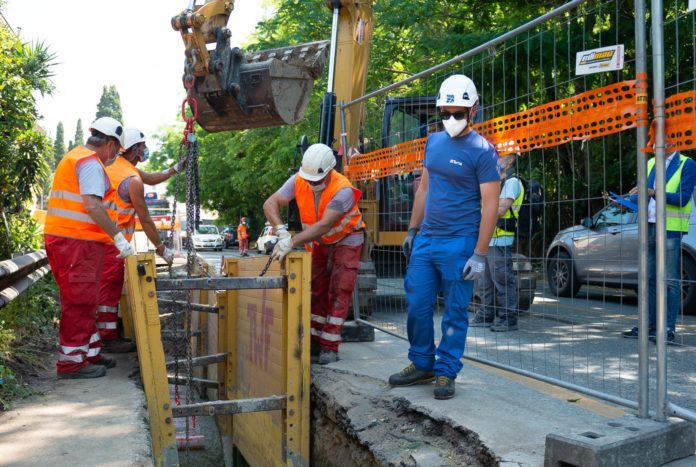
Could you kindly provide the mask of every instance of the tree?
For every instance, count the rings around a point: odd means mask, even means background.
[[[64,140],[64,127],[62,122],[58,122],[56,130],[56,135],[53,146],[54,156],[54,162],[52,165],[52,169],[55,168],[62,158],[66,151]]]
[[[97,107],[96,118],[106,117],[110,117],[114,118],[120,122],[123,122],[123,118],[119,93],[114,85],[108,86],[105,85]]]
[[[0,236],[0,258],[8,258],[12,252],[36,246],[37,237],[34,233],[33,223],[29,217],[26,204],[34,194],[39,194],[45,181],[49,176],[49,164],[53,163],[55,154],[50,141],[37,124],[38,114],[34,93],[49,94],[53,89],[50,79],[52,75],[51,68],[55,57],[43,43],[24,44],[4,26],[0,26],[0,81],[2,88],[0,95],[0,162],[0,218],[3,226]],[[31,235],[19,235],[28,231]]]
[[[84,136],[81,119],[78,119],[76,129],[74,140],[70,141],[69,151],[70,150],[77,146],[85,144],[84,143]]]

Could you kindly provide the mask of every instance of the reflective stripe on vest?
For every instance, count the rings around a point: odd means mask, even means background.
[[[93,157],[104,167],[95,152],[83,146],[77,146],[63,157],[57,166],[49,198],[44,233],[57,236],[108,243],[113,240],[95,223],[86,211],[80,191],[77,168],[81,160]],[[113,191],[110,186],[103,198],[103,205],[109,218],[116,222],[117,216],[114,205],[109,199]]]
[[[680,232],[688,232],[689,228],[689,219],[691,211],[691,204],[690,200],[684,207],[674,206],[676,205],[666,204],[666,227],[667,231]],[[680,190],[682,170],[687,159],[687,157],[677,153],[679,165],[677,169],[666,183],[665,189],[666,193],[676,193]],[[655,158],[651,158],[648,162],[647,166],[648,178],[655,167]],[[675,162],[674,159],[669,163],[671,164]]]
[[[517,219],[519,215],[519,211],[522,204],[525,192],[524,185],[519,179],[517,179],[520,186],[520,193],[515,199],[510,207],[500,219],[507,219],[513,217]],[[517,232],[503,230],[496,226],[496,228],[493,234],[493,238],[508,236],[515,236]]]
[[[361,195],[361,191],[353,187],[350,181],[344,176],[334,170],[330,174],[330,181],[321,194],[319,200],[319,207],[315,206],[315,195],[308,182],[298,175],[295,179],[295,196],[298,206],[303,230],[316,223],[323,215],[329,203],[342,188],[351,188],[354,196],[354,204],[350,211],[343,214],[327,233],[322,236],[320,240],[322,244],[334,244],[347,236],[364,228],[361,212],[358,207],[358,201]]]
[[[136,177],[140,179],[139,171],[129,162],[124,157],[120,156],[111,165],[106,168],[111,184],[114,189],[113,193],[109,200],[114,203],[118,216],[118,227],[120,231],[129,242],[131,240],[135,231],[135,210],[132,202],[127,202],[122,199],[118,193],[118,188],[123,181],[131,177]]]

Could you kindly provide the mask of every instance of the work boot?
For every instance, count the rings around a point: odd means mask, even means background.
[[[101,351],[105,353],[130,353],[136,351],[136,346],[134,342],[129,340],[118,338],[119,339],[103,341],[103,345]]]
[[[625,338],[638,339],[639,337],[639,327],[635,327],[631,329],[632,330],[622,332],[622,337]],[[656,334],[655,330],[649,330],[649,338],[654,338]]]
[[[333,350],[322,349],[319,355],[319,359],[318,363],[321,365],[325,365],[331,363],[333,363],[339,360],[338,352]]]
[[[389,378],[389,384],[393,387],[403,387],[418,384],[423,384],[432,382],[435,378],[435,377],[432,371],[428,371],[418,370],[413,363],[412,363],[398,373],[392,374]]]
[[[434,391],[434,398],[440,400],[450,399],[454,397],[455,390],[454,379],[446,376],[437,376]]]
[[[493,316],[487,317],[482,313],[477,312],[474,318],[469,322],[469,327],[489,327],[493,324],[494,318]]]
[[[96,362],[95,365],[102,366],[108,369],[116,367],[117,363],[115,359],[106,357],[102,355],[99,361]]]
[[[87,365],[74,372],[66,373],[62,374],[58,374],[58,379],[88,379],[102,377],[106,375],[106,369],[104,366],[91,364],[87,364]]]
[[[494,332],[502,332],[513,331],[518,330],[518,326],[516,321],[514,322],[509,319],[503,319],[498,322],[494,324],[489,329]]]
[[[667,345],[676,345],[675,340],[675,332],[673,331],[667,331],[666,341]],[[656,343],[656,335],[651,335],[650,334],[649,339],[652,343]]]

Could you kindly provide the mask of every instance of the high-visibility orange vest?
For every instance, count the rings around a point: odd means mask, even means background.
[[[77,173],[77,166],[79,161],[93,156],[104,167],[95,152],[83,146],[77,146],[63,157],[57,166],[49,198],[44,233],[57,236],[107,243],[113,242],[110,236],[99,227],[86,212],[80,191]],[[116,205],[110,198],[114,189],[110,186],[103,198],[103,205],[110,218],[115,222],[117,221]]]
[[[132,238],[135,230],[135,210],[132,202],[126,202],[118,195],[118,189],[121,183],[126,179],[132,177],[136,177],[140,180],[140,175],[137,169],[123,157],[119,155],[114,162],[106,168],[106,172],[114,189],[112,195],[109,199],[116,203],[118,215],[118,227],[120,231],[129,242]]]
[[[246,225],[242,224],[239,224],[237,228],[237,238],[243,240],[249,239],[248,238],[248,231]]]
[[[351,188],[354,195],[354,204],[351,210],[345,213],[320,240],[322,244],[335,244],[345,237],[364,228],[361,212],[358,207],[358,201],[361,195],[361,191],[353,187],[350,181],[344,176],[334,170],[331,174],[329,183],[322,192],[319,201],[319,207],[315,206],[314,194],[308,182],[298,175],[295,179],[295,198],[299,209],[303,230],[314,224],[323,217],[326,208],[338,191],[344,188]]]

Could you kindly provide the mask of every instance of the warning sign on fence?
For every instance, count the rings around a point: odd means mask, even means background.
[[[623,44],[578,52],[576,56],[576,75],[585,75],[594,73],[621,70],[624,65],[624,48]]]

